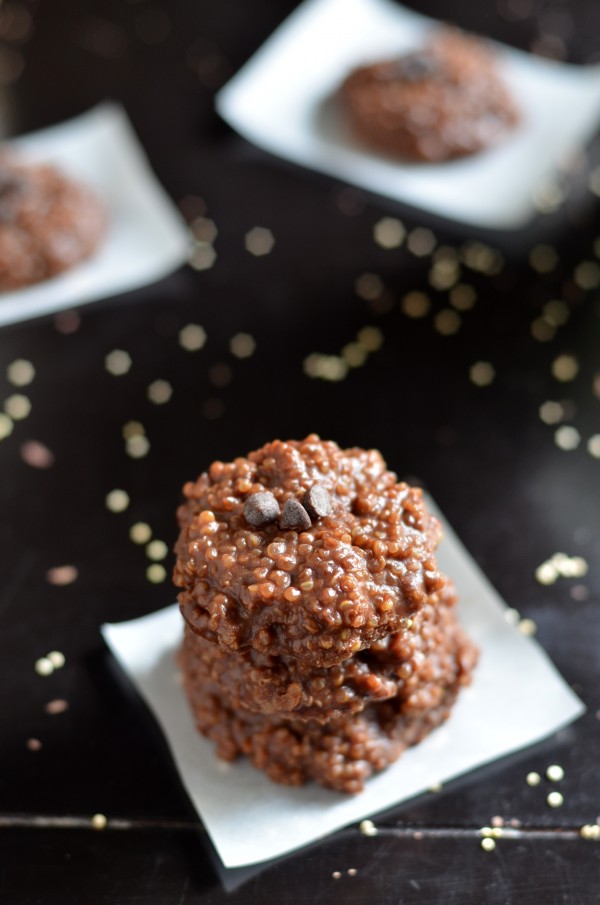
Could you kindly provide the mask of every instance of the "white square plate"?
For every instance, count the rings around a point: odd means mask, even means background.
[[[88,260],[61,275],[26,288],[0,294],[0,326],[55,312],[141,287],[165,276],[186,261],[189,248],[188,230],[182,218],[156,179],[123,109],[118,105],[106,103],[70,121],[6,142],[6,150],[13,149],[31,162],[50,163],[94,190],[107,208],[108,230],[95,254]]]
[[[177,605],[127,623],[102,626],[103,634],[113,653],[156,716],[170,746],[184,784],[225,866],[232,867],[254,864],[291,852],[340,828],[391,807],[434,786],[541,739],[583,714],[583,705],[555,669],[536,641],[518,632],[505,618],[505,605],[449,527],[444,523],[445,536],[436,558],[442,571],[454,578],[459,594],[459,618],[481,651],[471,687],[462,690],[448,722],[402,756],[398,762],[369,780],[363,793],[350,797],[310,784],[299,789],[277,785],[243,759],[231,765],[217,759],[213,745],[196,731],[188,704],[177,675],[176,654],[182,640],[183,624]]]
[[[341,81],[355,66],[422,47],[430,32],[441,24],[386,0],[306,0],[217,96],[217,110],[245,138],[279,156],[388,197],[456,221],[489,228],[514,228],[524,225],[532,215],[535,190],[592,137],[600,117],[600,68],[559,64],[496,44],[499,68],[521,112],[522,122],[503,144],[474,156],[446,163],[429,164],[396,162],[362,148],[349,132],[332,98]]]

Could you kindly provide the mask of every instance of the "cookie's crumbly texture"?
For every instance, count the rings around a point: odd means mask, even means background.
[[[311,434],[305,441],[274,442],[232,463],[214,463],[206,474],[184,488],[187,501],[179,510],[180,527],[175,576],[186,627],[181,657],[185,686],[199,730],[215,742],[220,756],[229,760],[242,753],[277,782],[299,784],[311,779],[339,791],[357,793],[371,774],[382,769],[447,717],[460,686],[469,681],[477,652],[456,621],[454,588],[437,570],[434,553],[441,534],[438,521],[426,512],[421,491],[399,483],[376,451],[344,450]],[[272,492],[281,510],[288,499],[300,500],[315,485],[329,493],[329,514],[313,516],[310,531],[282,531],[275,522],[257,529],[245,522],[244,503],[253,493]]]
[[[0,160],[0,291],[13,290],[45,280],[71,268],[92,255],[98,246],[105,231],[107,218],[103,205],[90,190],[68,178],[53,166],[24,164],[6,156]]]
[[[366,144],[376,150],[406,160],[438,162],[476,153],[503,140],[519,121],[518,111],[496,68],[493,52],[484,41],[448,28],[437,34],[422,51],[360,67],[349,75],[340,87],[340,99],[353,131]]]

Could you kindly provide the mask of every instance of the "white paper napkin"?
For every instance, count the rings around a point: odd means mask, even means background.
[[[0,294],[0,325],[16,322],[118,294],[153,282],[177,268],[188,258],[189,238],[185,223],[155,177],[123,109],[114,103],[105,103],[68,122],[6,142],[4,148],[13,149],[35,162],[54,164],[95,191],[108,209],[108,231],[93,257],[64,274],[27,288]]]
[[[444,781],[546,737],[583,713],[584,707],[534,640],[519,633],[505,618],[505,605],[448,526],[438,556],[439,567],[455,580],[460,596],[459,615],[465,627],[482,652],[471,687],[463,690],[448,722],[403,755],[397,763],[368,781],[365,792],[352,798],[310,784],[301,788],[278,787],[243,759],[230,765],[216,758],[213,745],[197,733],[178,676],[175,657],[182,635],[182,620],[176,605],[131,622],[102,626],[106,642],[155,715],[166,736],[184,785],[226,867],[238,867],[264,861],[291,852],[340,828],[391,807]]]
[[[560,64],[496,45],[500,70],[522,113],[522,124],[500,145],[480,154],[447,163],[427,164],[401,163],[368,151],[351,134],[331,97],[345,76],[357,65],[420,48],[438,23],[386,0],[306,0],[217,96],[217,110],[245,138],[279,156],[380,194],[454,220],[491,228],[511,228],[525,224],[532,214],[534,193],[572,153],[581,148],[596,130],[600,115],[600,68]]]

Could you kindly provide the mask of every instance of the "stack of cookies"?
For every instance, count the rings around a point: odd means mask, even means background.
[[[243,754],[276,782],[298,785],[310,780],[346,793],[360,792],[370,774],[383,769],[448,717],[460,687],[468,682],[478,654],[456,620],[453,585],[437,569],[434,553],[441,536],[439,522],[427,512],[420,490],[398,482],[376,450],[343,449],[312,434],[303,441],[275,442],[230,463],[215,462],[206,473],[184,487],[185,501],[178,513],[180,525],[175,576],[185,628],[181,659],[185,686],[198,729],[215,743],[219,756],[229,760]]]

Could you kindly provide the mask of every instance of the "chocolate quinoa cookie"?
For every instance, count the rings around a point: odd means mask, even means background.
[[[45,280],[73,267],[94,253],[103,235],[106,225],[106,212],[98,199],[85,187],[69,179],[51,165],[29,165],[5,157],[0,160],[0,291],[12,290]]]
[[[251,648],[265,655],[291,657],[302,667],[331,667],[399,629],[444,582],[435,564],[434,551],[440,536],[440,524],[425,509],[421,491],[398,482],[377,451],[344,450],[313,435],[303,441],[275,442],[231,463],[215,462],[198,480],[183,487],[188,502],[179,509],[180,534],[174,580],[180,589],[179,600],[184,618],[192,629],[228,652]],[[283,517],[292,502],[307,512],[301,501],[317,486],[328,498],[330,511],[304,528],[284,527]],[[249,513],[255,497],[273,496],[273,517],[263,524]]]
[[[387,670],[398,692],[387,701],[373,703],[368,701],[360,712],[340,715],[337,707],[327,723],[273,714],[252,713],[233,704],[229,686],[215,679],[204,656],[202,639],[186,627],[181,657],[185,687],[198,729],[215,743],[218,755],[229,761],[242,754],[277,783],[299,785],[311,780],[341,792],[359,793],[368,777],[395,762],[406,748],[419,742],[433,729],[447,719],[460,688],[468,683],[477,658],[476,650],[456,621],[454,610],[455,597],[450,589],[447,594],[437,595],[423,607],[410,629],[382,643],[378,667]]]
[[[319,722],[327,722],[334,716],[361,711],[371,701],[388,699],[397,693],[397,682],[394,676],[378,669],[378,661],[369,662],[368,649],[341,663],[327,668],[313,668],[307,672],[297,667],[296,663],[249,649],[226,653],[216,644],[195,633],[187,625],[189,653],[199,659],[198,671],[227,692],[228,701],[233,708],[257,713],[274,714],[289,718],[313,719]]]
[[[343,82],[339,94],[344,111],[355,134],[369,146],[378,151],[408,160],[438,162],[476,153],[503,140],[518,122],[519,116],[513,101],[497,72],[493,53],[484,41],[451,29],[445,29],[437,34],[423,50],[355,69]]]
[[[272,714],[291,719],[297,718],[324,723],[348,713],[359,713],[371,703],[397,697],[418,684],[424,671],[429,679],[435,678],[434,663],[439,665],[440,651],[434,649],[434,656],[428,658],[432,648],[431,623],[437,613],[434,607],[454,606],[456,597],[451,583],[447,582],[413,617],[402,632],[387,636],[339,664],[329,667],[305,669],[292,660],[260,653],[251,648],[232,652],[225,652],[216,644],[191,631],[188,643],[190,654],[202,661],[196,669],[223,690],[231,707],[257,713]],[[439,638],[435,635],[435,646],[439,646]]]
[[[174,578],[186,624],[181,659],[185,685],[198,729],[216,743],[219,756],[231,760],[242,753],[277,782],[296,785],[311,779],[341,792],[358,792],[372,772],[380,771],[447,717],[459,688],[468,682],[478,654],[455,619],[456,598],[452,584],[436,570],[434,551],[440,538],[440,524],[426,511],[420,491],[399,483],[376,451],[345,450],[312,434],[303,441],[275,442],[231,463],[217,462],[195,482],[185,485],[186,502],[179,509],[180,532]]]

